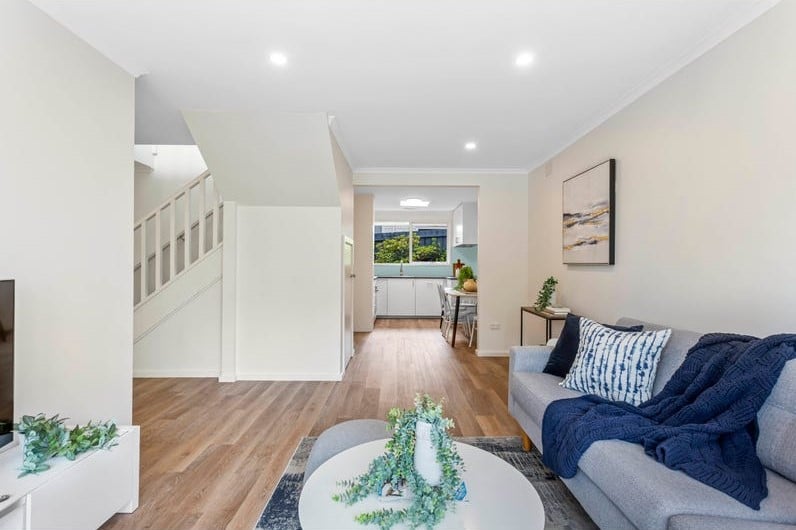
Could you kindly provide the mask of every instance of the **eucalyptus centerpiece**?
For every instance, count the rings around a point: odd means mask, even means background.
[[[372,461],[366,473],[352,479],[339,482],[345,491],[333,496],[333,500],[351,505],[372,494],[381,495],[385,490],[394,491],[408,490],[411,497],[411,505],[402,509],[385,508],[357,515],[356,521],[362,524],[376,524],[383,530],[388,529],[397,524],[404,523],[413,528],[424,526],[431,529],[441,521],[456,499],[462,498],[465,489],[461,479],[464,464],[447,431],[454,426],[453,420],[443,416],[442,402],[436,403],[427,395],[418,394],[415,398],[415,409],[404,409],[392,408],[388,414],[388,422],[393,431],[393,435],[386,445],[386,452]]]

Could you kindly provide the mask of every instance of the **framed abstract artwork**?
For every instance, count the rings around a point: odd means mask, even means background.
[[[614,264],[615,254],[615,159],[609,159],[568,179],[563,182],[563,264]]]

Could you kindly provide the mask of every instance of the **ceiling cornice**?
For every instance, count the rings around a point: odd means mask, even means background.
[[[396,175],[400,174],[407,175],[439,175],[443,174],[452,175],[528,175],[529,171],[523,168],[418,168],[382,167],[374,167],[372,168],[358,168],[353,171],[355,176],[359,175],[374,174]]]

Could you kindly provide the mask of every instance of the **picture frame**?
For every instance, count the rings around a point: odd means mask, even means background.
[[[581,265],[615,265],[615,194],[616,160],[611,158],[577,174],[562,182],[562,258],[564,264]]]

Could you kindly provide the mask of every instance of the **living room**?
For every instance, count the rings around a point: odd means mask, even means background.
[[[532,305],[545,279],[556,278],[556,304],[595,321],[613,324],[625,316],[673,329],[769,336],[794,331],[796,297],[793,238],[796,159],[790,144],[796,113],[796,1],[527,2],[410,4],[345,2],[334,8],[319,2],[208,2],[199,7],[176,2],[9,0],[0,5],[0,62],[9,82],[0,84],[0,227],[0,280],[14,280],[14,297],[13,340],[13,422],[38,414],[67,416],[69,424],[113,420],[120,426],[140,425],[140,453],[127,430],[121,439],[132,489],[112,507],[90,510],[103,474],[92,475],[93,487],[63,498],[61,518],[93,512],[81,527],[134,528],[278,528],[313,527],[300,505],[302,484],[316,489],[326,478],[349,479],[357,473],[330,475],[336,455],[303,478],[314,443],[351,420],[383,420],[393,407],[411,408],[416,392],[444,399],[445,415],[454,419],[453,442],[476,469],[502,451],[522,461],[495,480],[526,477],[515,497],[524,508],[495,510],[507,516],[538,508],[521,527],[619,528],[617,508],[637,528],[791,528],[796,516],[786,505],[767,519],[771,505],[793,482],[793,399],[779,407],[792,415],[779,420],[780,439],[761,434],[778,451],[760,450],[771,494],[758,511],[739,503],[727,517],[704,496],[705,519],[641,520],[611,494],[597,505],[541,466],[541,439],[510,404],[511,374],[525,354],[512,347],[545,342],[544,322],[526,315],[521,338],[520,307]],[[478,188],[478,330],[476,350],[448,346],[435,321],[354,334],[346,319],[347,292],[344,275],[344,238],[368,253],[354,230],[354,187]],[[223,198],[207,226],[190,217],[152,246],[154,269],[164,274],[150,293],[131,273],[138,251],[134,146],[197,145]],[[566,181],[608,160],[614,160],[610,259],[590,265],[562,260],[562,216]],[[144,353],[137,352],[134,307],[188,278],[198,268],[216,267],[184,300],[167,308]],[[16,487],[21,456],[8,470],[12,509],[0,506],[0,521],[37,528],[36,490]],[[52,468],[21,480],[44,484],[115,452],[114,448],[70,463],[60,456]],[[477,502],[479,482],[465,482],[472,501],[454,505],[490,526]],[[187,256],[182,274],[165,258],[181,241]],[[359,514],[365,504],[332,504],[330,490],[328,513]],[[188,240],[214,242],[193,258]],[[158,344],[153,338],[181,319],[185,321]],[[536,450],[522,452],[522,436],[530,437]],[[192,56],[217,68],[190,67]],[[273,259],[277,249],[291,258]]]

